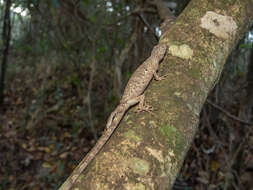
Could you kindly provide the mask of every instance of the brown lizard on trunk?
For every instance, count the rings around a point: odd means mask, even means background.
[[[59,190],[69,190],[72,186],[72,185],[87,166],[94,158],[98,152],[99,152],[109,139],[112,134],[117,127],[124,115],[127,110],[132,106],[139,103],[139,111],[146,111],[150,112],[150,107],[144,105],[144,92],[146,88],[154,76],[157,81],[164,78],[157,75],[157,69],[158,71],[160,61],[163,59],[166,53],[167,47],[165,44],[157,44],[153,49],[150,57],[142,64],[138,67],[129,80],[124,91],[122,98],[119,105],[117,107],[111,114],[106,125],[106,128],[103,134],[98,141],[94,147],[85,157],[80,163],[70,176],[60,188]]]

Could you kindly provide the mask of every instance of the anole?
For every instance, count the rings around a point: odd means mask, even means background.
[[[69,190],[72,186],[72,185],[89,164],[94,158],[98,152],[99,152],[109,139],[119,124],[125,113],[130,107],[135,105],[135,104],[139,103],[139,111],[150,111],[150,107],[144,104],[144,92],[146,88],[154,76],[157,81],[163,79],[163,77],[158,77],[157,73],[159,66],[159,64],[164,57],[166,53],[167,47],[165,44],[157,44],[153,49],[150,57],[139,66],[133,74],[129,80],[126,86],[120,103],[116,108],[111,114],[107,122],[105,131],[96,144],[92,149],[80,163],[70,176],[60,188],[59,190]]]

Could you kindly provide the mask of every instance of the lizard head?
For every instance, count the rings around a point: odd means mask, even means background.
[[[167,45],[165,44],[159,44],[155,46],[154,47],[152,51],[151,56],[152,56],[158,59],[159,60],[163,59],[163,58],[165,54],[167,49]]]

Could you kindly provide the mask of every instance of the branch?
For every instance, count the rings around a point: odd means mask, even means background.
[[[218,105],[213,103],[209,100],[207,98],[206,102],[211,105],[215,108],[222,112],[223,113],[230,118],[236,121],[238,121],[243,124],[248,125],[253,125],[253,124],[252,122],[248,122],[241,119],[233,115],[227,111],[223,108]]]

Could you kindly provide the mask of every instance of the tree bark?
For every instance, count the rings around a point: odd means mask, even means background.
[[[225,2],[192,0],[177,19],[174,25],[166,30],[159,43],[166,43],[168,47],[168,51],[163,63],[161,63],[159,75],[166,75],[165,80],[159,81],[152,81],[145,93],[146,99],[146,103],[150,105],[154,108],[154,114],[144,113],[135,114],[135,108],[130,109],[108,142],[85,171],[79,177],[72,187],[72,190],[76,188],[93,190],[146,189],[153,189],[158,190],[171,189],[184,160],[184,158],[192,142],[195,134],[198,128],[199,116],[202,107],[208,94],[212,89],[218,80],[221,73],[227,57],[234,46],[247,30],[250,23],[253,17],[253,8],[251,0],[228,0]]]
[[[11,35],[11,25],[10,14],[11,0],[6,0],[5,13],[4,19],[3,30],[2,38],[4,47],[2,63],[1,71],[0,88],[0,105],[4,104],[3,103],[4,98],[5,80],[5,76],[7,68],[8,57],[9,47]]]

